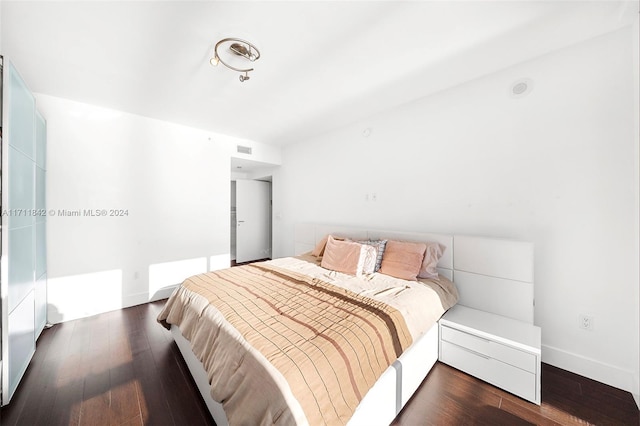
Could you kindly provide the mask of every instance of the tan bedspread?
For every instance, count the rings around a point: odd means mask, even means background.
[[[259,263],[195,276],[187,279],[174,293],[157,319],[165,325],[176,324],[190,342],[196,357],[202,361],[211,382],[211,396],[222,403],[231,424],[346,424],[364,395],[382,373],[412,343],[412,337],[401,312],[387,304],[328,283],[312,274],[295,272],[296,267],[305,269],[306,261],[297,259],[281,266],[276,261]]]

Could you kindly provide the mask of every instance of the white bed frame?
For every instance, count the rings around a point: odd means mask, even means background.
[[[526,322],[533,323],[534,308],[533,259],[533,243],[491,238],[425,233],[387,231],[335,225],[311,224],[297,224],[295,230],[295,255],[311,251],[324,236],[329,234],[357,239],[393,239],[407,241],[438,242],[448,247],[438,265],[439,273],[454,281],[460,294],[459,304]],[[438,328],[436,324],[405,351],[382,375],[360,403],[348,425],[389,424],[406,404],[438,359]],[[217,425],[224,426],[229,425],[222,405],[211,398],[208,377],[201,363],[191,351],[190,344],[182,335],[178,327],[172,326],[171,332],[199,389]]]

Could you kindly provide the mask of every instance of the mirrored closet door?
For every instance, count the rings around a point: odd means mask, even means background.
[[[46,120],[37,112],[35,98],[14,66],[5,58],[2,69],[2,138],[1,151],[2,159],[1,188],[2,194],[0,284],[1,309],[2,387],[2,405],[8,404],[29,364],[36,347],[36,340],[46,323],[46,209],[45,191],[46,173]]]

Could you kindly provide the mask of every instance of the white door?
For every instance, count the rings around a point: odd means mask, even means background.
[[[236,245],[236,262],[240,263],[259,259],[270,258],[271,254],[271,182],[248,180],[236,180],[236,216],[237,220]]]

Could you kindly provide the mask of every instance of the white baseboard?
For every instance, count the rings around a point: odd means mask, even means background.
[[[111,311],[131,307],[150,302],[168,298],[179,284],[174,285],[161,288],[151,295],[147,292],[138,293],[125,296],[119,301],[114,301],[107,304],[98,304],[94,306],[83,305],[81,309],[75,309],[75,303],[68,306],[56,306],[49,303],[48,322],[54,324],[92,316]]]
[[[180,284],[174,284],[176,285],[166,287],[158,290],[152,295],[150,295],[144,303],[149,302],[165,299],[167,299]]]
[[[179,285],[179,284],[169,286],[156,290],[154,294],[149,294],[148,292],[144,292],[125,296],[123,299],[122,308],[130,307],[150,302],[164,299],[168,298]]]
[[[542,345],[542,360],[543,362],[617,388],[632,393],[637,391],[634,387],[634,372],[612,365],[547,345]],[[638,402],[638,398],[635,394],[636,402]]]

